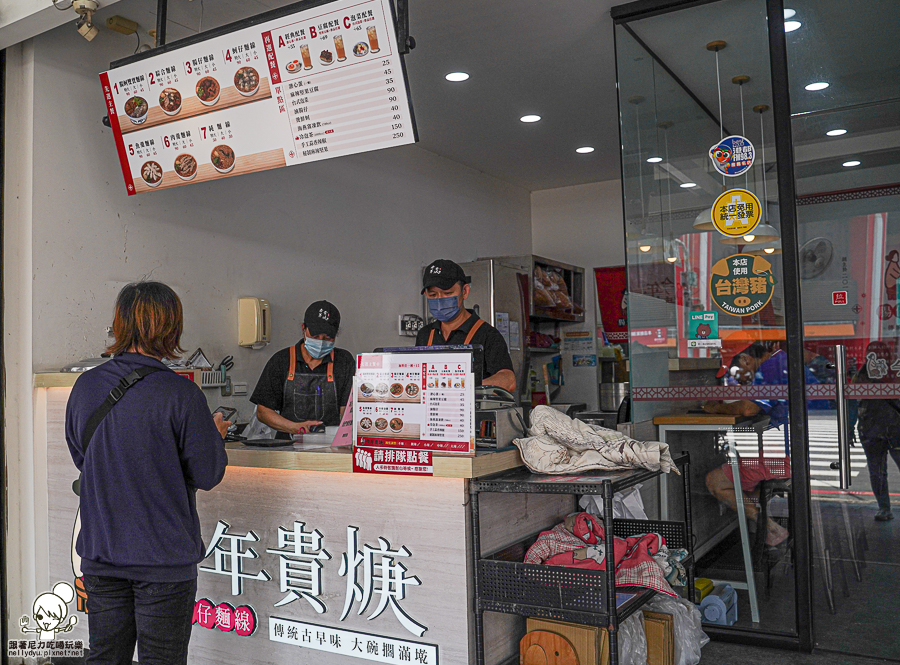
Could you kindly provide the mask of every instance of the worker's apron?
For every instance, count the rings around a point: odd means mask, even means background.
[[[297,361],[296,346],[290,346],[289,372],[283,388],[284,403],[281,415],[295,422],[301,422],[309,420],[321,421],[327,426],[340,425],[340,408],[338,401],[336,384],[334,378],[334,351],[329,355],[326,374],[303,373],[297,372]]]

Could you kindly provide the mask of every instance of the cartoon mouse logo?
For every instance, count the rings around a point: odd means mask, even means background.
[[[35,600],[33,606],[33,617],[37,625],[35,628],[29,628],[29,618],[23,615],[20,620],[20,627],[23,634],[34,633],[38,634],[41,641],[55,641],[57,633],[71,631],[77,623],[77,617],[72,616],[64,625],[64,621],[68,615],[68,605],[75,597],[74,588],[65,582],[60,582],[54,586],[52,591],[39,595]]]

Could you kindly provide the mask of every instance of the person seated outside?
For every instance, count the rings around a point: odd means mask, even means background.
[[[784,428],[785,457],[742,458],[740,465],[740,477],[746,516],[757,522],[759,510],[759,483],[765,480],[790,478],[791,474],[788,428],[789,416],[788,401],[779,399],[756,398],[752,400],[740,400],[728,402],[707,402],[703,408],[707,413],[734,415],[749,419],[764,415],[769,417],[769,427]],[[765,386],[788,384],[787,354],[773,343],[756,342],[735,357],[727,381],[732,384],[746,384],[748,376],[753,375],[751,384]],[[706,488],[720,501],[737,511],[737,501],[731,465],[727,463],[707,473]],[[772,547],[778,546],[788,538],[788,531],[769,517],[766,527],[766,544]],[[807,403],[809,409],[828,408],[828,403],[818,400]],[[805,374],[806,384],[815,384],[819,381],[807,368]],[[814,352],[804,351],[804,360],[807,364],[817,356]]]

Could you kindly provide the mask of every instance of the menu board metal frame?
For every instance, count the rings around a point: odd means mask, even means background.
[[[161,57],[242,31],[320,8],[325,8],[341,0],[304,0],[275,9],[154,48],[149,51],[122,58],[111,62],[109,71],[101,73],[101,81],[105,87],[109,87],[108,74],[124,67]],[[406,107],[401,112],[408,111],[409,128],[412,133],[412,140],[405,140],[395,145],[403,145],[418,142],[419,138],[409,85],[404,55],[408,50],[405,44],[399,44],[400,31],[398,27],[397,11],[392,0],[376,0],[382,8],[386,5],[390,11],[384,10],[384,18],[389,20],[387,41],[396,47],[396,52],[389,54],[394,65],[398,63],[403,80]],[[135,178],[128,161],[128,155],[123,132],[116,124],[123,109],[116,110],[112,104],[109,92],[104,90],[109,116],[117,144],[117,149],[130,195],[144,191],[151,191],[154,185],[147,187],[140,177]],[[276,86],[287,87],[283,81],[270,81],[263,73],[264,69],[268,75],[268,52],[272,50],[261,43],[259,50],[263,51],[259,65],[254,60],[254,65],[259,68],[260,79],[259,90],[264,99],[270,96]],[[270,150],[271,155],[262,154],[254,166],[243,170],[247,173],[296,164],[287,161],[283,156],[273,154],[278,150]],[[218,173],[207,179],[216,179],[240,174],[237,169],[231,173],[217,169]],[[251,101],[259,101],[259,97],[253,100],[237,99],[232,101],[233,107]],[[222,84],[221,94],[238,93],[229,86]],[[178,119],[183,120],[193,117],[193,113],[186,113]],[[141,126],[128,127],[126,131],[139,131]],[[197,117],[206,114],[205,108],[196,112]],[[199,101],[192,97],[185,99],[185,103]],[[392,146],[381,145],[368,149],[379,149]],[[178,185],[190,184],[186,181],[174,183]],[[152,94],[147,105],[153,104]],[[291,126],[290,133],[294,134],[296,130]],[[371,52],[376,53],[377,43]],[[357,151],[343,154],[358,154]],[[316,161],[312,159],[298,162]],[[213,113],[220,109],[207,111]],[[305,20],[298,16],[298,21]]]

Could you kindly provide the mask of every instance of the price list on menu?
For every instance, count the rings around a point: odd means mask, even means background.
[[[385,353],[381,354],[361,354],[358,359],[353,402],[356,446],[371,447],[397,446],[405,449],[467,454],[474,454],[474,376],[471,365],[471,353]]]
[[[467,378],[467,370],[458,363],[434,363],[423,366],[423,377],[426,385],[433,385],[425,394],[425,401],[427,416],[423,437],[429,439],[438,441],[447,440],[452,441],[457,439],[461,433],[467,431],[470,418],[470,405],[467,399],[468,392],[466,388]]]
[[[262,22],[250,28],[237,27],[226,34],[147,58],[132,59],[99,75],[128,193],[133,194],[412,143],[417,139],[402,57],[398,50],[390,0],[337,0]]]

